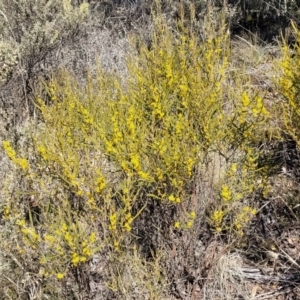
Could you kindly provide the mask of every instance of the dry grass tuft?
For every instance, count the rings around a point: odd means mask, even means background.
[[[226,253],[220,256],[215,262],[207,276],[208,277],[203,289],[203,294],[201,298],[207,300],[211,299],[222,300],[249,299],[250,299],[251,292],[248,287],[242,272],[243,260],[239,254],[235,253],[232,254]]]

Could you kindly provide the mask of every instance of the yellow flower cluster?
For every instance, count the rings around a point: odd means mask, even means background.
[[[127,213],[129,214],[126,214],[125,219],[125,224],[123,226],[127,232],[130,232],[132,228],[131,229],[131,225],[133,221],[133,219],[131,213]]]
[[[182,222],[176,221],[174,223],[174,228],[178,229],[182,228],[183,229],[191,229],[193,227],[196,216],[196,213],[193,211],[188,214],[186,220],[187,218],[186,222]]]
[[[104,177],[105,176],[103,176],[100,174],[99,174],[96,180],[96,186],[94,190],[95,190],[95,192],[99,193],[101,192],[105,189],[106,185],[106,181]]]
[[[19,232],[22,233],[22,236],[24,243],[33,249],[36,249],[41,241],[41,237],[40,236],[36,231],[36,229],[32,226],[28,225],[24,219],[21,219],[16,221],[16,226],[17,224],[19,228]]]
[[[232,192],[228,186],[224,185],[223,185],[221,189],[221,197],[223,201],[227,202],[231,200],[232,200]]]
[[[112,213],[114,214],[110,215],[109,219],[110,221],[109,230],[114,231],[118,230],[117,229],[117,215],[116,213]]]
[[[257,213],[256,209],[253,209],[248,206],[245,206],[237,215],[236,213],[235,219],[233,224],[239,235],[243,235],[242,231],[245,226],[246,225],[248,224],[252,216],[253,216]]]
[[[24,170],[28,170],[29,168],[29,164],[27,160],[28,159],[22,158],[18,158],[16,153],[14,149],[12,147],[9,141],[3,141],[3,146],[5,150],[8,157],[17,165],[22,169]]]
[[[172,193],[168,198],[169,201],[172,202],[176,203],[180,203],[181,201],[180,197],[175,197]]]
[[[192,212],[190,212],[188,216],[188,220],[186,226],[189,230],[191,228],[193,227],[196,216],[196,214],[193,210]]]
[[[212,219],[213,224],[215,227],[217,231],[217,232],[221,232],[222,230],[222,225],[223,219],[225,215],[225,211],[221,210],[215,210],[212,215],[211,219]]]
[[[68,225],[65,223],[63,223],[60,228],[55,230],[54,234],[45,234],[44,239],[45,242],[51,250],[55,252],[60,256],[66,259],[69,259],[73,266],[75,267],[91,258],[94,253],[96,238],[96,233],[94,232],[86,237],[75,224]]]

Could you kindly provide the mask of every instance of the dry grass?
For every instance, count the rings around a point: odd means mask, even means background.
[[[248,287],[242,272],[243,260],[237,253],[231,254],[224,253],[226,254],[221,255],[212,268],[209,273],[207,281],[203,289],[203,294],[201,298],[206,300],[211,299],[223,300],[246,299],[250,299],[251,292]]]

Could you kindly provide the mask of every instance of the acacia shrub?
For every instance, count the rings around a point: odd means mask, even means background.
[[[178,22],[176,32],[160,17],[156,17],[151,47],[142,44],[139,53],[128,58],[128,78],[124,81],[116,75],[105,72],[99,67],[95,77],[89,75],[86,86],[81,86],[68,72],[62,71],[45,86],[50,100],[47,106],[42,96],[36,101],[43,120],[32,130],[28,151],[16,152],[8,141],[3,142],[7,155],[21,171],[23,179],[20,193],[5,203],[3,213],[11,231],[11,237],[6,239],[6,250],[18,258],[19,265],[10,264],[18,281],[29,273],[39,278],[41,293],[60,293],[59,288],[70,281],[78,283],[72,287],[86,294],[88,282],[83,280],[89,270],[89,264],[95,255],[105,253],[121,264],[124,254],[135,250],[139,240],[140,229],[148,236],[161,232],[168,239],[172,239],[172,232],[192,228],[197,216],[197,211],[206,209],[191,201],[192,182],[203,178],[195,178],[195,169],[206,161],[212,153],[223,154],[227,161],[224,183],[216,188],[216,204],[211,215],[212,223],[218,231],[225,229],[228,223],[240,230],[254,212],[252,208],[245,208],[242,201],[251,196],[256,189],[257,171],[257,151],[251,145],[256,139],[254,133],[264,127],[267,114],[261,97],[253,95],[240,86],[235,90],[225,89],[230,53],[228,36],[224,21],[216,29],[207,17],[205,34],[199,40],[196,33],[183,26],[183,22]],[[118,267],[108,270],[106,281],[109,285],[120,271]],[[154,202],[165,215],[152,216],[149,207]],[[245,210],[238,225],[232,225],[234,218],[239,212],[237,204]],[[14,284],[6,287],[11,293],[16,293]],[[163,245],[154,245],[156,251]]]
[[[295,44],[292,50],[287,43],[284,43],[282,49],[282,59],[279,66],[281,73],[277,78],[277,86],[279,91],[286,101],[283,104],[283,129],[287,135],[291,137],[299,146],[299,136],[300,108],[300,100],[299,93],[300,89],[299,84],[299,79],[300,71],[298,63],[300,59],[300,35],[299,30],[293,22],[292,26],[295,32],[296,40]]]

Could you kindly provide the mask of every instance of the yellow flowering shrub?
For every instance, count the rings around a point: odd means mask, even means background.
[[[43,233],[35,226],[26,221],[24,218],[16,221],[20,238],[17,246],[19,253],[28,256],[28,254],[33,255],[38,260],[40,268],[39,271],[44,276],[51,276],[58,279],[62,279],[73,267],[79,266],[92,258],[96,251],[100,249],[98,241],[98,232],[92,231],[94,229],[84,217],[74,219],[71,215],[60,215],[68,210],[63,206],[69,204],[66,202],[60,202],[60,208],[56,210],[61,212],[50,218],[43,223],[43,229],[48,230]],[[23,249],[27,249],[26,253]]]
[[[116,82],[114,90],[107,90],[102,73],[97,77],[105,91],[101,91],[109,100],[102,110],[93,109],[98,115],[94,117],[102,122],[102,127],[99,135],[104,144],[103,151],[124,175],[143,184],[149,191],[148,196],[175,204],[186,200],[186,186],[193,176],[193,169],[205,157],[214,141],[214,134],[221,129],[216,116],[222,108],[222,84],[227,66],[228,46],[228,37],[225,31],[225,25],[217,32],[214,38],[207,36],[199,43],[195,34],[188,32],[186,28],[181,28],[181,34],[176,37],[162,20],[156,20],[157,28],[153,35],[153,42],[149,50],[145,44],[139,48],[140,56],[129,59],[128,68],[131,75],[127,82],[126,92],[120,83]]]
[[[265,167],[259,166],[259,158],[261,154],[258,144],[264,140],[265,133],[270,129],[269,119],[270,114],[266,108],[263,100],[263,96],[247,87],[249,79],[242,75],[238,77],[231,78],[235,83],[234,87],[227,91],[228,102],[219,117],[220,122],[222,122],[222,131],[217,133],[215,140],[214,150],[221,155],[225,162],[224,170],[221,173],[221,179],[218,185],[217,190],[219,191],[215,207],[211,214],[211,221],[217,232],[225,230],[231,230],[241,235],[246,227],[252,216],[255,215],[255,207],[250,203],[256,194],[263,194],[267,186],[267,175]],[[251,213],[246,216],[245,209],[248,211],[251,206]]]
[[[259,158],[261,154],[261,150],[257,147],[257,142],[260,142],[265,130],[268,130],[269,124],[269,113],[266,109],[261,98],[257,96],[250,97],[245,91],[240,94],[236,94],[241,97],[232,98],[233,109],[228,111],[225,115],[226,120],[223,133],[224,138],[220,139],[217,147],[221,156],[225,158],[225,168],[221,175],[221,179],[219,183],[219,203],[213,211],[211,215],[212,224],[218,232],[229,229],[241,234],[249,221],[251,217],[246,217],[244,209],[249,207],[246,203],[257,194],[263,193],[267,185],[267,176],[265,168],[259,166]],[[256,209],[252,207],[252,213]]]
[[[300,31],[292,21],[292,26],[294,30],[296,38],[295,44],[292,49],[285,43],[283,44],[282,49],[282,57],[280,62],[277,66],[280,71],[280,75],[276,79],[277,87],[281,95],[284,97],[285,101],[282,105],[284,129],[285,134],[297,142],[298,146],[300,145],[299,124],[300,126],[300,85],[299,87],[300,69],[299,63],[300,61]]]
[[[128,58],[128,78],[124,79],[106,72],[99,67],[96,75],[88,75],[85,86],[81,86],[69,73],[63,70],[46,85],[47,99],[40,94],[36,104],[42,121],[33,130],[27,154],[18,155],[6,140],[3,145],[9,158],[24,171],[24,191],[25,207],[20,199],[9,199],[4,214],[13,224],[21,242],[16,242],[20,257],[25,261],[34,253],[35,259],[33,271],[42,277],[49,276],[62,282],[70,275],[83,270],[97,252],[109,250],[118,255],[127,246],[136,241],[135,221],[140,218],[151,219],[148,204],[156,200],[160,208],[172,211],[170,219],[156,219],[158,223],[146,228],[151,235],[153,228],[167,227],[177,230],[193,228],[197,214],[196,208],[185,205],[190,199],[192,182],[196,180],[194,170],[205,162],[213,152],[226,158],[226,169],[216,193],[218,206],[211,213],[211,222],[218,232],[229,226],[240,230],[243,223],[247,223],[255,211],[242,205],[235,211],[236,204],[251,196],[257,189],[258,166],[257,161],[258,153],[252,145],[257,139],[255,133],[262,131],[268,117],[262,98],[247,91],[242,86],[238,89],[225,89],[230,59],[229,37],[223,22],[216,29],[207,19],[205,33],[199,38],[196,33],[179,23],[176,35],[161,18],[156,18],[151,47],[141,44],[138,53]]]

